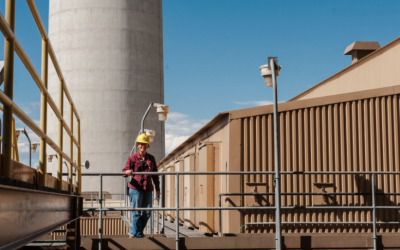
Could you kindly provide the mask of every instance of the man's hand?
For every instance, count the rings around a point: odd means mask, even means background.
[[[132,174],[132,170],[127,170],[126,173],[126,175],[130,176]]]
[[[156,191],[156,196],[160,196],[161,195],[160,191]]]

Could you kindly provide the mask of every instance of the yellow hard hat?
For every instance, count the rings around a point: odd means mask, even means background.
[[[150,139],[149,136],[144,133],[143,133],[141,134],[140,134],[137,138],[136,142],[139,143],[143,143],[148,144],[150,143]]]

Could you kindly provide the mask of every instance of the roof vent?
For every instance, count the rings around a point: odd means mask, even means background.
[[[364,57],[371,53],[380,48],[380,46],[378,42],[365,42],[357,41],[349,45],[345,50],[344,55],[352,55],[352,64],[353,64]]]

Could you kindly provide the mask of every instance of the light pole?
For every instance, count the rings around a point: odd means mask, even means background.
[[[150,103],[150,104],[143,117],[141,123],[141,128],[139,132],[139,134],[145,133],[144,132],[144,123],[146,118],[148,114],[152,108],[156,108],[156,111],[158,114],[159,121],[166,121],[167,119],[167,115],[169,112],[169,106],[163,104],[155,103]],[[135,142],[130,154],[131,156],[136,150],[136,142]]]
[[[16,129],[16,136],[18,141],[18,138],[21,132],[24,133],[28,140],[29,144],[29,167],[31,167],[31,158],[32,148],[31,141],[25,129],[26,128],[22,128],[20,129]]]
[[[275,169],[275,176],[274,180],[275,188],[275,200],[276,232],[276,239],[275,237],[276,245],[276,249],[281,250],[281,229],[280,196],[280,183],[279,160],[279,142],[278,125],[277,102],[277,83],[276,76],[278,76],[281,68],[278,64],[278,57],[268,57],[268,64],[260,67],[261,74],[264,78],[266,88],[267,87],[273,87],[273,102],[274,124],[274,131]]]

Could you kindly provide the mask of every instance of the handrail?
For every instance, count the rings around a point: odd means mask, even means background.
[[[376,206],[375,201],[375,174],[395,174],[399,176],[400,172],[371,171],[349,172],[330,172],[310,171],[304,172],[290,171],[280,172],[280,174],[342,174],[346,175],[363,174],[371,174],[372,202],[372,206],[315,206],[278,206],[236,207],[221,207],[221,199],[219,199],[219,207],[179,207],[179,175],[235,175],[266,174],[274,175],[276,172],[268,171],[247,171],[245,172],[239,171],[233,172],[133,172],[132,175],[158,175],[162,176],[171,175],[175,175],[175,198],[176,206],[167,208],[160,206],[150,208],[116,207],[103,207],[102,202],[102,182],[103,176],[120,176],[124,174],[123,172],[117,173],[82,173],[82,176],[99,176],[100,181],[99,192],[99,200],[98,198],[99,207],[87,207],[82,209],[85,211],[99,211],[99,249],[102,250],[102,211],[157,211],[175,211],[178,218],[179,216],[179,211],[210,210],[219,210],[217,211],[227,210],[308,210],[306,209],[315,210],[333,209],[346,210],[350,209],[369,210],[373,210],[373,221],[363,222],[315,222],[279,222],[247,223],[242,226],[249,225],[255,225],[262,224],[275,225],[277,232],[281,230],[281,224],[300,224],[304,225],[317,224],[373,224],[373,234],[374,250],[377,250],[376,224],[399,224],[399,222],[376,222],[375,214],[377,209],[400,209],[400,206]],[[176,219],[176,249],[179,250],[179,219]],[[165,191],[162,186],[162,197],[165,197]],[[219,198],[222,195],[229,195],[229,193],[219,194]],[[283,195],[279,192],[278,194],[274,193],[271,195]],[[251,195],[246,192],[241,195]],[[234,195],[240,195],[238,192]],[[220,230],[222,237],[221,225]],[[305,195],[303,192],[299,194]],[[312,192],[307,195],[312,195]],[[385,193],[380,194],[385,196]],[[221,219],[221,214],[219,218]]]
[[[63,82],[64,91],[69,102],[69,103],[73,105],[73,109],[77,120],[80,120],[80,118],[72,99],[68,90],[65,82],[65,78],[64,78],[57,59],[50,41],[49,46],[49,52],[50,58],[51,58],[55,69],[59,77]],[[37,10],[36,6],[33,0],[27,0],[27,3],[30,9],[34,19],[43,39],[47,41],[48,37],[38,11]]]
[[[3,112],[8,115],[4,118],[5,132],[7,136],[11,131],[10,126],[13,115],[17,116],[41,138],[40,157],[40,167],[38,179],[40,185],[45,185],[46,159],[46,145],[51,146],[59,156],[58,165],[58,188],[61,189],[62,185],[62,158],[66,160],[69,164],[77,170],[77,181],[79,192],[81,192],[81,152],[80,129],[80,118],[67,87],[61,69],[50,41],[35,4],[34,0],[26,0],[42,38],[42,68],[41,77],[39,75],[17,38],[14,31],[15,17],[15,4],[16,0],[6,0],[6,19],[0,12],[0,29],[6,38],[5,47],[5,84],[4,92],[0,91],[0,100],[7,109]],[[13,101],[13,94],[14,56],[15,52],[23,63],[41,92],[41,123],[40,127],[33,122]],[[49,55],[57,72],[60,83],[59,88],[59,108],[56,104],[48,91],[48,59]],[[47,136],[47,104],[51,107],[58,119],[59,136],[57,144]],[[9,178],[11,177],[10,149],[6,147],[6,159],[1,170],[4,175]],[[69,125],[64,119],[63,98],[65,94],[69,102],[71,111]],[[70,151],[68,156],[63,150],[63,131],[65,130],[70,138]],[[74,113],[77,121],[77,137],[73,133]],[[2,138],[3,145],[11,145],[10,136]],[[73,147],[74,143],[77,148],[76,156],[77,164],[73,160]],[[69,183],[72,188],[71,177]]]
[[[47,101],[50,106],[59,120],[61,120],[65,129],[69,136],[72,136],[75,143],[77,147],[81,147],[65,121],[54,101],[44,85],[41,78],[40,78],[33,65],[29,59],[26,53],[16,38],[15,39],[15,49],[17,54],[29,72],[42,93],[47,96]],[[3,18],[1,14],[0,15],[0,19]]]
[[[32,119],[27,115],[12,101],[1,91],[0,92],[0,100],[4,105],[9,104],[6,106],[12,106],[14,114],[30,128],[34,132],[41,138],[46,140],[47,144],[51,146],[57,153],[61,153],[62,156],[79,171],[81,169],[81,167],[74,163],[69,157],[69,156],[62,152],[60,148],[52,141],[50,137],[46,135]]]

